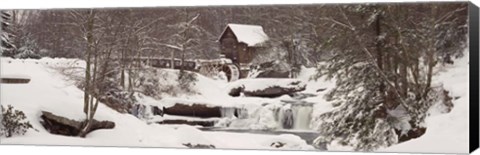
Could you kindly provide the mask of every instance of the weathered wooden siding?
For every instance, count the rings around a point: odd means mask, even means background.
[[[231,59],[233,63],[237,64],[244,63],[250,63],[252,60],[254,56],[256,49],[253,47],[249,47],[244,43],[239,43],[233,32],[230,28],[227,28],[226,31],[220,39],[221,53],[225,55],[225,57]]]

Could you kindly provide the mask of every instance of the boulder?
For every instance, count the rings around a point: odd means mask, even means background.
[[[306,89],[306,85],[300,85],[300,82],[292,82],[294,83],[290,83],[289,86],[285,86],[277,85],[270,86],[262,89],[252,90],[247,89],[243,92],[245,96],[264,97],[272,97],[270,98],[279,97],[285,95],[291,95],[298,92],[303,91]]]
[[[164,114],[163,110],[161,109],[157,106],[152,106],[152,111],[153,115],[156,115],[163,116]]]
[[[268,70],[264,71],[258,74],[257,78],[288,78],[290,74],[290,72],[289,71],[283,72],[275,70]]]
[[[228,94],[233,97],[236,97],[240,96],[243,91],[244,91],[245,87],[242,85],[238,85],[238,86],[231,88]]]
[[[213,106],[203,103],[193,103],[189,104],[181,103],[177,103],[170,107],[164,107],[163,110],[163,114],[172,115],[182,116],[197,117],[202,118],[223,117],[228,114],[222,112],[228,111],[232,111],[232,115],[237,116],[238,114],[238,109],[231,107],[227,107]]]
[[[273,142],[273,144],[272,142],[270,146],[276,148],[281,148],[286,145],[286,143],[280,142]]]
[[[215,147],[216,146],[209,144],[211,145],[203,144],[196,144],[194,145],[190,143],[185,143],[187,144],[182,144],[185,146],[189,148],[200,149],[214,149]]]
[[[50,113],[51,112],[42,111],[42,115],[41,116],[42,122],[40,122],[46,130],[53,134],[63,135],[70,136],[78,136],[84,125],[84,121],[78,121],[70,119]],[[115,127],[115,123],[110,121],[101,121],[93,120],[91,128],[87,132],[87,134],[95,130],[102,129],[112,129]]]

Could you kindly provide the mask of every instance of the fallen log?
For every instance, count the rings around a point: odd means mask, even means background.
[[[26,78],[1,78],[0,83],[11,84],[25,84],[30,82],[30,79]]]
[[[175,120],[165,120],[157,122],[159,124],[180,124],[196,126],[211,127],[213,127],[215,123],[215,121],[210,121],[204,120],[206,121],[190,120],[181,120],[177,119]]]
[[[43,111],[41,117],[42,121],[40,122],[45,129],[49,132],[53,134],[63,135],[68,136],[78,136],[84,125],[84,121],[78,121],[55,115],[49,112]],[[87,134],[95,130],[102,129],[112,129],[115,127],[115,123],[110,121],[100,121],[94,120],[93,119],[91,128],[87,132]]]

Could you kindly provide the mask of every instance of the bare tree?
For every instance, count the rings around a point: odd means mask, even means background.
[[[179,52],[180,58],[180,79],[184,71],[185,60],[188,54],[198,50],[198,47],[201,43],[201,38],[200,37],[202,33],[205,33],[205,30],[200,26],[194,23],[201,15],[198,13],[191,15],[189,8],[182,8],[178,10],[178,14],[182,16],[180,21],[173,23],[167,26],[171,29],[173,33],[168,38],[169,43],[159,43],[162,45],[171,49],[170,60],[171,58],[171,68],[175,68],[175,53]]]

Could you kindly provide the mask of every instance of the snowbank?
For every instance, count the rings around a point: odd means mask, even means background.
[[[2,138],[1,144],[24,144],[47,145],[71,145],[94,146],[126,146],[149,147],[177,147],[186,148],[185,143],[196,144],[213,145],[217,148],[234,149],[277,149],[270,144],[277,142],[285,143],[285,146],[278,149],[314,149],[297,136],[289,135],[265,135],[241,133],[202,132],[194,127],[183,125],[170,126],[170,125],[148,124],[132,115],[119,113],[102,104],[99,105],[95,119],[100,120],[107,120],[115,122],[115,128],[110,130],[97,130],[87,135],[87,138],[82,138],[53,135],[44,129],[40,123],[40,119],[41,111],[48,111],[72,119],[81,120],[85,118],[82,111],[83,105],[83,92],[70,82],[66,81],[64,77],[51,67],[64,65],[68,63],[80,66],[81,62],[77,64],[75,60],[59,59],[23,60],[14,60],[1,58],[1,74],[24,74],[32,78],[30,83],[22,85],[2,85],[0,89],[0,103],[3,105],[12,105],[17,109],[22,110],[26,115],[28,119],[37,131],[31,130],[22,136],[17,136],[10,138]],[[213,97],[218,91],[203,90],[208,93],[204,96]],[[199,84],[202,89],[208,89],[213,87]],[[145,104],[160,104],[151,100]],[[258,101],[249,100],[252,102],[258,103]]]
[[[5,75],[0,75],[1,78],[12,79],[30,79],[30,76],[23,74],[7,74]]]

